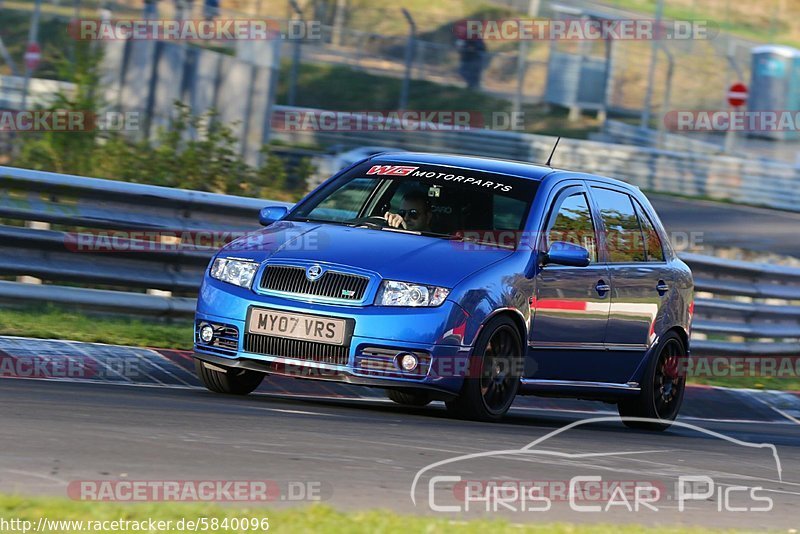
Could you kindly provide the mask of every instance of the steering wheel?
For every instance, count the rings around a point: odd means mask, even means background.
[[[389,225],[388,221],[384,217],[380,216],[373,215],[354,219],[351,222],[356,225],[366,225],[366,226],[380,229],[388,227]]]

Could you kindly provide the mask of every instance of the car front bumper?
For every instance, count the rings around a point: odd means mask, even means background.
[[[335,305],[254,293],[250,290],[206,279],[198,300],[195,324],[195,358],[217,367],[246,369],[301,378],[337,381],[352,384],[390,388],[422,388],[453,395],[459,391],[468,368],[472,347],[464,344],[464,333],[469,316],[459,305],[449,301],[436,308],[417,308]],[[263,308],[296,313],[303,313],[353,320],[354,326],[346,358],[336,363],[321,361],[312,354],[275,355],[248,351],[244,340],[247,327],[246,318],[251,308]],[[216,331],[227,333],[224,345],[203,343],[199,336],[199,329],[206,324],[212,325]],[[399,356],[410,352],[418,358],[420,365],[414,372],[406,372],[399,365]]]

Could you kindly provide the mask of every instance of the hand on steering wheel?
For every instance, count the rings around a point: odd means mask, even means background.
[[[407,229],[406,223],[403,218],[399,214],[395,214],[390,212],[386,212],[383,218],[388,224],[390,227]]]

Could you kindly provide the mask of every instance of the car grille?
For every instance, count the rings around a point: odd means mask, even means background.
[[[369,282],[369,277],[332,271],[325,271],[320,278],[312,282],[306,278],[305,268],[301,267],[277,265],[267,265],[261,280],[261,289],[304,295],[324,297],[352,301],[362,301]]]
[[[247,333],[244,339],[244,350],[251,353],[282,357],[320,363],[327,363],[339,365],[348,365],[349,346],[336,345],[278,337]]]

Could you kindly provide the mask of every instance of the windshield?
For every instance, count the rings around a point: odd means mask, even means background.
[[[538,181],[481,171],[426,165],[404,164],[377,164],[369,162],[357,167],[325,186],[300,205],[291,215],[290,220],[303,220],[371,227],[444,237],[463,236],[474,232],[517,231],[523,228],[528,211],[538,186]]]

